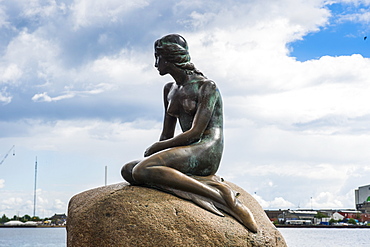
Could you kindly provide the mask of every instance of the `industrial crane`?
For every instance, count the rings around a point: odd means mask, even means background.
[[[15,145],[13,145],[10,149],[5,155],[2,160],[1,159],[0,165],[3,164],[3,163],[8,156],[11,151],[13,150],[13,156],[15,156]]]

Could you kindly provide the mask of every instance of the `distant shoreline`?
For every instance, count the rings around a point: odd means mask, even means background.
[[[16,226],[12,226],[0,225],[0,228],[64,228],[67,226],[46,226],[42,225],[38,226],[22,226],[24,225]]]
[[[370,227],[370,226],[352,225],[345,226],[335,225],[275,225],[275,227],[280,228],[325,228],[323,229],[330,228],[337,228],[341,229],[345,228],[362,229],[360,228],[369,229]],[[0,228],[64,228],[67,226],[48,226],[44,225],[34,226],[10,226],[0,225]]]
[[[278,228],[341,228],[370,228],[370,226],[352,225],[345,226],[337,225],[274,225]]]

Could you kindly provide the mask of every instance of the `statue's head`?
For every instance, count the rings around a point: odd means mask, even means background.
[[[186,41],[181,35],[175,34],[169,34],[156,41],[154,45],[155,51],[156,56],[160,56],[168,62],[185,69],[192,69],[193,65],[190,62],[190,56],[188,50],[188,46]]]

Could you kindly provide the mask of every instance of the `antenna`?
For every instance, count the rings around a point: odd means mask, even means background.
[[[34,188],[34,206],[33,213],[33,217],[37,216],[36,215],[35,212],[36,214],[36,190],[37,174],[37,157],[36,155],[35,166],[35,173]]]

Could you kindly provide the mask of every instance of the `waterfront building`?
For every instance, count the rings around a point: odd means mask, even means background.
[[[333,209],[311,210],[280,210],[265,210],[265,212],[271,221],[279,224],[302,225],[311,225],[309,224],[318,225],[329,225],[331,220],[347,222],[350,219],[355,219],[357,223],[367,224],[370,220],[370,213],[363,213],[360,211],[352,209],[335,210]]]
[[[65,214],[55,214],[50,218],[53,224],[58,225],[66,225],[67,217]]]
[[[364,185],[366,186],[362,186],[355,190],[355,199],[356,209],[359,210],[364,213],[370,213],[370,185]]]
[[[333,212],[332,219],[334,220],[340,222],[338,221],[343,221],[345,219],[345,215],[344,217],[343,214],[338,213],[340,212],[335,212],[334,214]]]
[[[351,210],[353,211],[339,211],[337,212],[345,218],[343,219],[354,219],[359,222],[370,222],[370,214],[368,213],[363,213],[360,211],[355,211]]]
[[[279,223],[280,224],[306,224],[304,225],[312,224],[314,223],[314,219],[317,214],[317,211],[311,210],[293,210],[287,209],[289,210],[265,210],[265,212],[270,219],[271,220]]]

